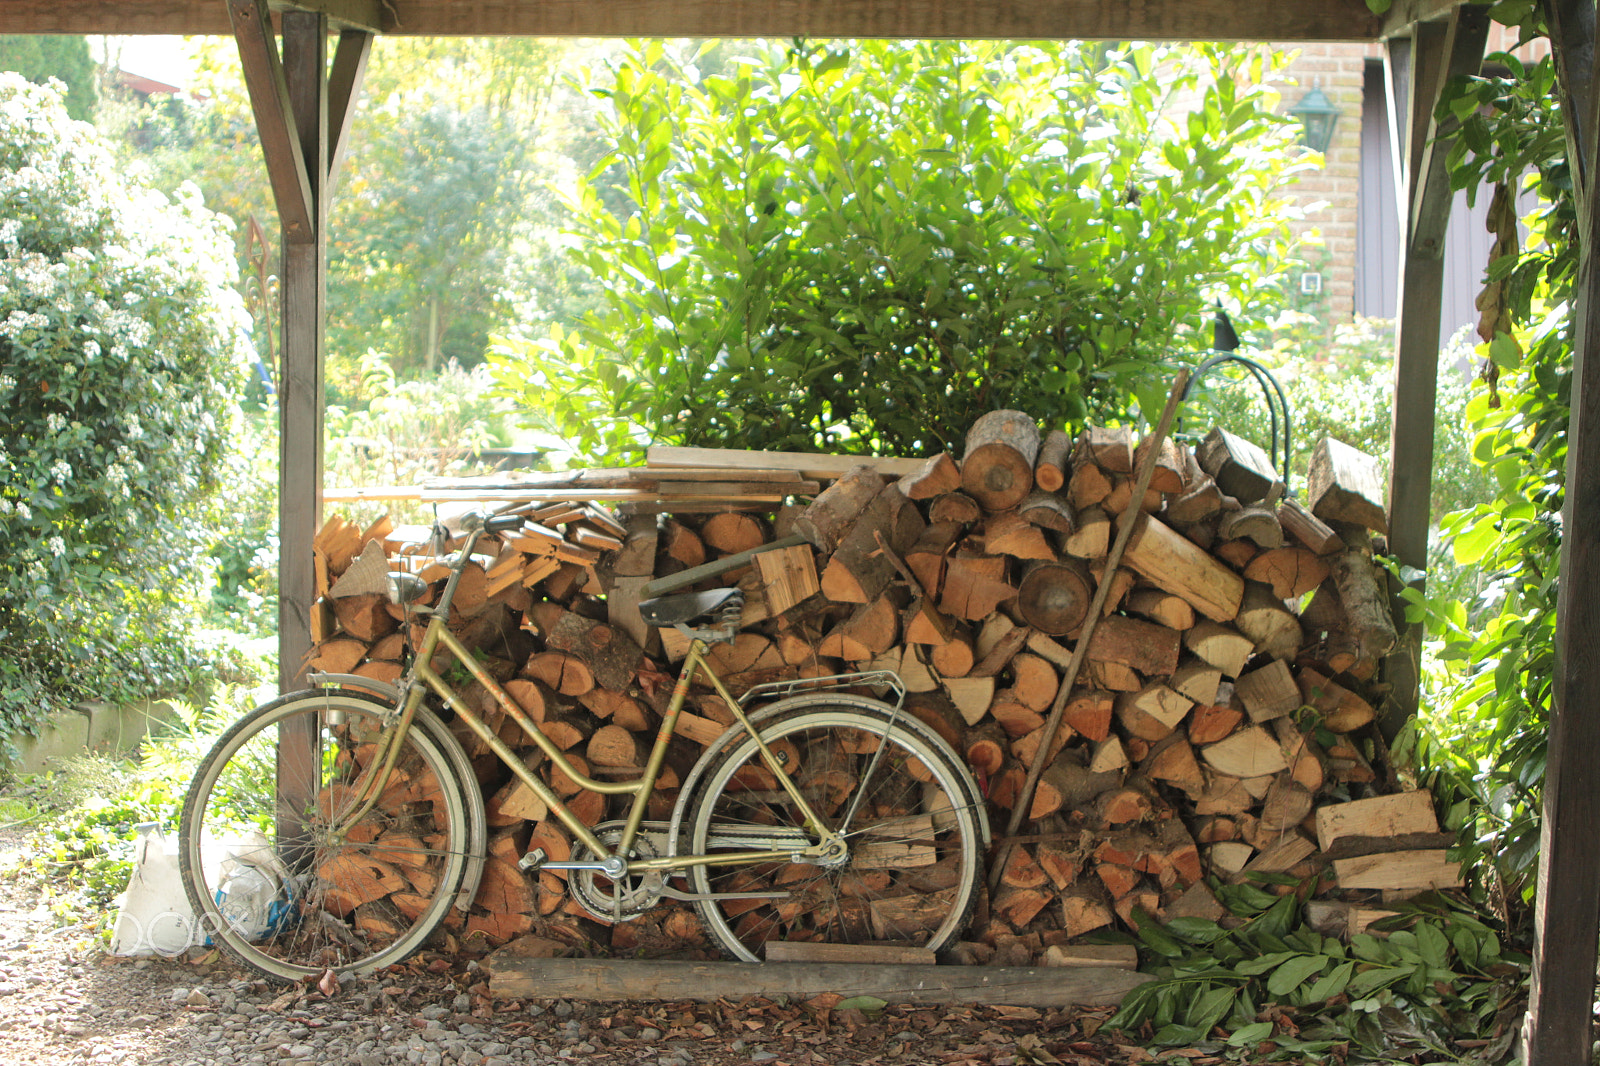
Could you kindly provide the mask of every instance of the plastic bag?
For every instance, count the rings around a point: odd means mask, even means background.
[[[198,943],[196,922],[184,889],[179,869],[176,841],[168,841],[157,825],[140,825],[133,870],[127,890],[121,895],[109,951],[113,955],[140,956],[156,955],[175,956]]]

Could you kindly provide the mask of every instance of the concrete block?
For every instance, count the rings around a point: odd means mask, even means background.
[[[66,758],[82,754],[87,746],[90,717],[75,710],[53,714],[41,728],[37,736],[24,735],[12,738],[19,753],[12,767],[16,772],[25,774],[38,773],[57,765]]]
[[[122,708],[110,703],[99,701],[90,701],[76,705],[76,710],[86,716],[87,722],[86,746],[94,753],[107,754],[124,751],[124,725]]]

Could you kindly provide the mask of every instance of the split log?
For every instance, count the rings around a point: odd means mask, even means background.
[[[1183,473],[1185,464],[1180,453],[1180,446],[1169,437],[1162,437],[1159,453],[1156,457],[1149,485],[1150,490],[1165,494],[1176,494],[1182,492],[1184,487]],[[1154,444],[1154,436],[1146,436],[1135,449],[1132,469],[1136,470],[1140,468],[1148,451]]]
[[[991,515],[984,524],[982,539],[984,550],[991,555],[1004,555],[1023,560],[1054,560],[1057,554],[1048,544],[1042,530],[1022,517],[1019,511],[1007,511]]]
[[[950,455],[942,452],[930,458],[912,473],[903,475],[897,484],[904,495],[910,500],[926,500],[958,489],[962,481],[958,466]]]
[[[1073,510],[1061,496],[1048,493],[1033,493],[1019,505],[1017,513],[1026,521],[1041,528],[1051,530],[1064,536],[1069,536],[1077,530],[1076,518]]]
[[[1196,449],[1196,457],[1202,469],[1213,478],[1221,492],[1237,499],[1242,504],[1263,503],[1272,504],[1283,495],[1284,486],[1266,453],[1256,445],[1218,427],[1212,429]]]
[[[1110,494],[1112,489],[1112,480],[1098,465],[1091,461],[1084,461],[1075,466],[1066,490],[1069,502],[1073,508],[1079,511],[1101,504]]]
[[[943,689],[969,725],[975,724],[987,714],[995,693],[995,683],[993,677],[977,678],[947,678],[942,683]]]
[[[1115,705],[1114,697],[1108,692],[1090,690],[1076,692],[1069,698],[1063,710],[1062,722],[1076,733],[1096,742],[1107,740]]]
[[[1284,533],[1273,509],[1259,505],[1246,505],[1235,511],[1225,512],[1220,518],[1217,531],[1218,537],[1227,540],[1247,539],[1259,548],[1269,550],[1283,547]]]
[[[1076,530],[1063,538],[1062,549],[1065,554],[1082,559],[1096,559],[1106,557],[1111,541],[1111,521],[1104,509],[1097,505],[1090,505],[1079,510],[1076,515]]]
[[[1274,596],[1270,587],[1254,582],[1247,582],[1234,623],[1240,633],[1251,639],[1257,651],[1276,659],[1293,661],[1303,642],[1303,633],[1298,618],[1288,610],[1283,601]]]
[[[1113,427],[1103,427],[1089,426],[1082,432],[1079,445],[1079,457],[1093,462],[1108,473],[1123,475],[1130,475],[1134,472],[1133,437],[1131,428],[1125,426]]]
[[[787,548],[759,553],[754,558],[762,583],[769,616],[779,616],[821,590],[813,550],[805,545],[796,545]]]
[[[1212,479],[1207,476],[1195,483],[1174,500],[1169,501],[1164,513],[1165,520],[1179,530],[1185,530],[1218,514],[1223,507],[1223,494]]]
[[[1114,614],[1102,620],[1095,628],[1087,653],[1088,660],[1097,663],[1113,663],[1125,666],[1145,676],[1167,676],[1177,669],[1182,636],[1179,632],[1153,623]]]
[[[1273,660],[1264,666],[1238,678],[1235,688],[1237,696],[1254,723],[1261,723],[1290,714],[1300,706],[1302,701],[1299,688],[1287,665],[1282,660]]]
[[[837,548],[855,521],[884,488],[884,479],[871,465],[862,464],[852,468],[819,495],[794,522],[794,531],[826,554]]]
[[[1282,600],[1294,600],[1317,588],[1330,574],[1330,568],[1323,559],[1304,547],[1278,547],[1262,553],[1250,561],[1242,571],[1245,578],[1270,585],[1275,597]]]
[[[1198,659],[1189,659],[1174,671],[1167,682],[1172,689],[1197,704],[1207,705],[1216,703],[1221,686],[1221,671]]]
[[[1058,692],[1060,679],[1054,667],[1047,661],[1036,654],[1024,652],[1015,655],[1010,661],[1007,668],[1012,676],[1011,690],[1019,701],[1035,711],[1044,712],[1052,705]]]
[[[1277,740],[1260,727],[1246,726],[1224,740],[1202,747],[1201,756],[1207,764],[1223,774],[1238,778],[1248,778],[1279,773],[1287,768],[1287,762]]]
[[[1385,497],[1381,466],[1377,459],[1332,438],[1323,437],[1314,448],[1308,469],[1306,505],[1316,517],[1325,521],[1356,525],[1384,534],[1388,532],[1387,517],[1383,502]]]
[[[1349,733],[1375,719],[1375,711],[1371,704],[1347,688],[1332,681],[1309,667],[1301,668],[1297,682],[1303,702],[1322,713],[1322,726],[1335,733]]]
[[[1439,827],[1431,793],[1424,789],[1327,806],[1318,809],[1316,816],[1317,843],[1326,852],[1342,839],[1354,837],[1391,837],[1405,834],[1437,832]]]
[[[1153,683],[1136,693],[1124,693],[1118,696],[1116,702],[1116,718],[1129,735],[1151,742],[1159,741],[1170,735],[1192,706],[1191,702],[1163,684]]]
[[[1156,588],[1136,588],[1129,593],[1124,601],[1125,608],[1130,612],[1172,629],[1182,631],[1193,627],[1196,621],[1194,608],[1180,597]]]
[[[1255,650],[1254,641],[1233,629],[1210,621],[1201,621],[1183,634],[1183,645],[1201,660],[1216,668],[1226,677],[1237,678]]]
[[[1231,706],[1214,704],[1198,704],[1191,712],[1187,726],[1187,733],[1192,744],[1203,746],[1225,739],[1243,721],[1244,712]]]
[[[1080,881],[1060,894],[1062,908],[1062,927],[1070,937],[1078,937],[1113,924],[1114,914],[1104,892],[1095,886]]]
[[[1237,614],[1244,590],[1244,580],[1186,538],[1159,521],[1140,514],[1133,519],[1138,524],[1128,544],[1124,557],[1125,563],[1155,586],[1181,597],[1207,618],[1217,622],[1227,622]]]
[[[896,574],[896,569],[883,549],[885,543],[896,553],[905,552],[913,546],[925,527],[919,512],[893,483],[884,487],[848,526],[821,573],[820,586],[824,595],[835,602],[868,603],[879,596]]]
[[[1287,497],[1278,504],[1277,514],[1281,525],[1286,533],[1318,556],[1325,556],[1344,550],[1343,540],[1335,530],[1313,514],[1298,499]]]

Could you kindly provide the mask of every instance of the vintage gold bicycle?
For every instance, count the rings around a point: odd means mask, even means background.
[[[292,981],[326,972],[363,973],[407,959],[456,911],[466,913],[477,895],[489,842],[484,801],[471,761],[447,723],[453,720],[480,738],[567,828],[574,842],[571,857],[556,861],[537,848],[522,858],[522,870],[565,871],[569,890],[595,917],[614,922],[636,918],[666,898],[692,902],[715,941],[733,958],[758,962],[767,941],[883,942],[938,950],[958,937],[975,907],[990,830],[981,795],[969,771],[941,739],[902,707],[904,687],[893,673],[877,671],[756,686],[736,700],[705,658],[710,645],[735,637],[744,603],[739,589],[726,588],[661,595],[686,584],[681,576],[647,584],[640,612],[649,625],[675,627],[690,638],[689,651],[641,774],[627,781],[600,781],[579,772],[446,626],[455,589],[480,538],[517,529],[520,514],[463,518],[463,539],[436,605],[421,604],[429,588],[412,574],[391,573],[391,599],[430,620],[397,685],[349,675],[312,675],[313,687],[259,706],[227,730],[199,766],[182,810],[180,864],[191,906],[212,941],[237,960],[273,978]],[[647,821],[645,811],[692,684],[702,676],[737,719],[685,775],[668,821]],[[466,670],[538,748],[531,764],[508,746],[432,664],[440,651]],[[538,773],[541,755],[583,787],[626,802],[626,816],[591,827],[578,819]],[[435,524],[438,553],[448,551],[449,533]]]

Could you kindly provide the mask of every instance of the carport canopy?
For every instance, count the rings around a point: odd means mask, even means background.
[[[1399,414],[1434,409],[1445,225],[1451,201],[1444,166],[1453,131],[1434,120],[1434,105],[1449,77],[1478,70],[1488,30],[1487,6],[1448,0],[1396,0],[1380,15],[1361,0],[776,0],[152,0],[6,0],[0,7],[0,33],[230,35],[236,39],[279,212],[282,240],[280,683],[301,685],[314,591],[311,539],[320,526],[325,220],[368,54],[375,36],[722,37],[1081,39],[1171,41],[1382,42],[1391,122],[1400,139],[1400,215],[1405,225],[1396,346],[1389,496],[1391,555],[1420,572],[1426,565],[1433,420]],[[1558,67],[1581,232],[1582,260],[1574,307],[1574,368],[1558,613],[1556,696],[1549,741],[1527,1062],[1571,1066],[1589,1063],[1600,913],[1600,745],[1600,688],[1589,676],[1600,662],[1600,374],[1585,372],[1600,333],[1600,303],[1592,253],[1598,241],[1596,204],[1595,0],[1542,0]],[[1384,667],[1398,694],[1385,713],[1389,729],[1416,709],[1421,634],[1414,627]]]

